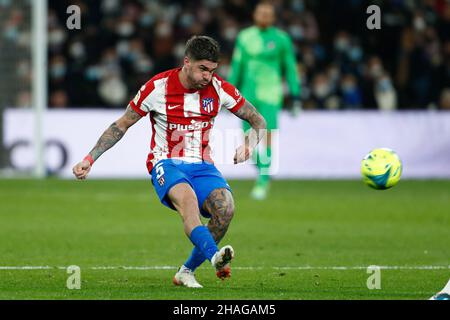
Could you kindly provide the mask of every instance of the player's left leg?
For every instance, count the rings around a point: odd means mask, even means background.
[[[202,208],[205,211],[211,216],[207,226],[210,232],[217,244],[222,240],[226,233],[234,215],[234,201],[231,192],[225,188],[220,188],[212,191],[204,202]],[[184,265],[187,268],[193,271],[201,265],[206,259],[202,253],[198,248],[194,247],[191,255]],[[228,253],[232,256],[224,259],[228,263],[224,263],[221,267],[217,268],[217,276],[222,279],[230,277],[231,271],[228,261],[232,259],[234,255],[233,249]]]

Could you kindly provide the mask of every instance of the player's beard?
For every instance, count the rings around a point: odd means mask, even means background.
[[[197,89],[201,89],[205,87],[208,83],[203,80],[197,80],[193,77],[193,73],[188,68],[187,72],[187,78],[189,82],[192,87],[192,88]]]
[[[204,82],[203,80],[199,81],[194,81],[196,80],[192,79],[193,87],[194,85],[195,89],[202,89],[209,83]]]
[[[208,83],[206,81],[206,83],[202,81],[203,82],[198,83],[197,85],[197,89],[202,89],[207,86]]]

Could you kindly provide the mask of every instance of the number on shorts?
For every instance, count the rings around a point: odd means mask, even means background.
[[[156,179],[160,179],[164,174],[164,170],[162,166],[162,163],[159,163],[155,168],[157,174]]]

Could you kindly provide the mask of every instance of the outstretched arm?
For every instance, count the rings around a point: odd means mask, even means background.
[[[234,158],[234,162],[235,164],[243,162],[249,159],[253,151],[256,147],[261,139],[265,136],[267,132],[266,128],[266,121],[262,116],[250,102],[246,101],[245,100],[245,104],[237,111],[234,114],[243,120],[247,121],[252,127],[248,133],[246,133],[244,145],[237,149]]]
[[[93,164],[104,152],[108,150],[116,144],[125,134],[129,127],[130,127],[143,117],[137,113],[129,106],[128,106],[124,115],[112,124],[109,127],[102,135],[97,142],[95,146],[84,159],[73,167],[73,172],[77,179],[85,179],[87,176]]]

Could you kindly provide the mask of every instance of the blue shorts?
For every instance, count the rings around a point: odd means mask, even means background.
[[[203,204],[212,191],[219,188],[225,188],[231,192],[232,190],[222,175],[214,165],[205,161],[192,163],[174,159],[165,159],[158,162],[151,171],[152,181],[156,192],[161,202],[166,206],[174,210],[176,210],[168,197],[169,190],[178,183],[188,183],[193,189],[197,197],[201,215],[207,218],[212,216],[203,209]]]

